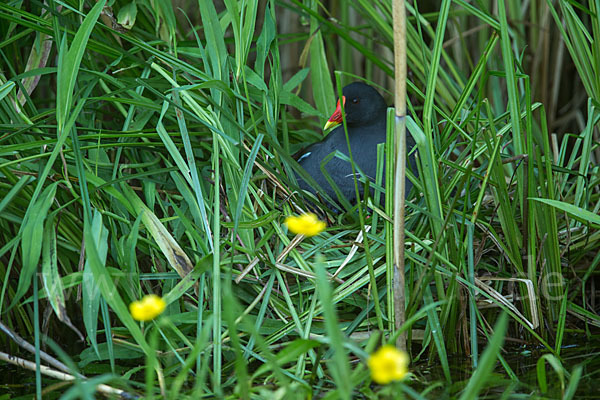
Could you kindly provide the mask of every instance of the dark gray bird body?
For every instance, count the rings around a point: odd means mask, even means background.
[[[376,176],[377,156],[377,144],[386,142],[386,120],[387,106],[382,96],[372,87],[361,82],[357,82],[344,87],[342,101],[344,105],[349,140],[355,165],[359,167],[370,180],[374,181]],[[322,161],[331,154],[337,151],[349,157],[348,147],[342,121],[340,101],[338,107],[326,125],[326,128],[331,125],[339,124],[325,139],[306,148],[298,160],[300,164],[307,172],[333,200],[338,200],[334,190],[329,184],[320,170]],[[334,155],[325,165],[326,171],[336,184],[345,198],[353,205],[356,201],[353,173],[351,163]],[[299,179],[300,188],[316,194],[315,190],[303,180]],[[411,138],[408,134],[406,147],[410,150],[415,145]],[[416,173],[414,155],[410,155],[409,161],[412,168]],[[412,185],[407,178],[406,184],[407,195]],[[359,182],[360,195],[363,195],[363,184]]]

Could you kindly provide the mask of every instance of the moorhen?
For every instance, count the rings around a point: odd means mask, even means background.
[[[355,82],[343,88],[342,102],[345,110],[348,135],[354,162],[371,180],[375,181],[377,160],[377,144],[386,142],[386,122],[387,106],[383,97],[372,87],[361,82]],[[321,171],[321,162],[329,155],[337,151],[347,156],[349,154],[343,125],[340,101],[338,100],[336,109],[325,125],[324,129],[339,125],[325,139],[306,148],[297,160],[306,171],[319,185],[330,198],[337,201],[337,196]],[[353,206],[356,202],[355,189],[351,164],[334,155],[325,165],[325,169],[342,193]],[[316,190],[299,177],[298,181],[300,188],[316,195]],[[409,152],[415,144],[409,133],[407,137],[407,148]],[[414,153],[411,153],[408,158],[413,171],[416,171]],[[406,194],[408,194],[413,184],[406,178]],[[362,197],[364,185],[359,182],[359,189]],[[357,175],[361,176],[357,168]]]

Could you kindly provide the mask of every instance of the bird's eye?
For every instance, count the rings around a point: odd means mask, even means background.
[[[360,101],[360,99],[358,98],[353,98],[352,101],[353,104],[358,104]]]

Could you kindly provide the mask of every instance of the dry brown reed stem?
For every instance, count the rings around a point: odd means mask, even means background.
[[[395,144],[396,154],[394,192],[394,209],[393,222],[394,265],[393,289],[394,297],[394,313],[395,329],[398,330],[404,323],[406,318],[405,311],[404,240],[404,225],[406,148],[406,79],[407,75],[406,54],[406,9],[404,0],[394,0],[393,5],[395,79]],[[404,332],[397,337],[396,346],[402,350],[406,350],[406,333]]]

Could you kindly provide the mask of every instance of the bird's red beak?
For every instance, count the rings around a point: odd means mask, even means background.
[[[331,116],[326,123],[324,127],[324,130],[328,130],[330,128],[342,123],[343,119],[342,118],[342,110],[341,108],[343,104],[345,107],[345,100],[346,102],[345,96],[342,96],[342,105],[341,105],[339,100],[338,99],[336,109],[334,112]]]

